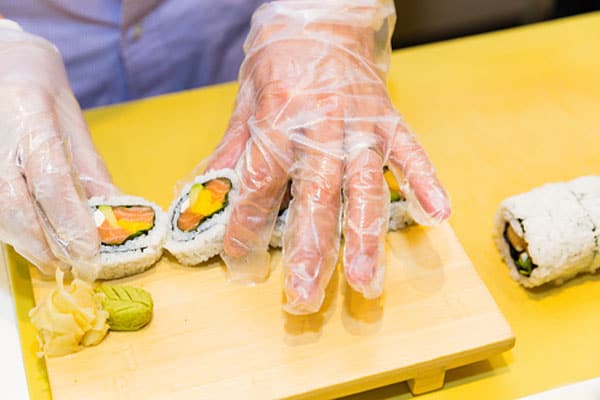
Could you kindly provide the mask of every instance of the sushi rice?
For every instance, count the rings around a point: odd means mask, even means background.
[[[388,231],[394,231],[401,230],[415,224],[415,222],[408,211],[408,204],[406,198],[401,199],[390,203],[390,207],[389,214],[390,212],[389,220]]]

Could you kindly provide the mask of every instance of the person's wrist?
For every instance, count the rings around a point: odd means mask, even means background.
[[[262,26],[270,27],[284,24],[288,27],[285,31],[284,36],[292,36],[296,33],[303,35],[307,33],[307,29],[314,32],[332,30],[330,39],[333,43],[336,39],[361,41],[368,40],[382,41],[386,38],[389,42],[395,23],[395,9],[393,0],[329,0],[325,1],[303,0],[276,0],[264,4],[255,12],[252,29],[261,30]]]

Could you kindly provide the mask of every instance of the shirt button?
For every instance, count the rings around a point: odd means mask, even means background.
[[[132,39],[134,40],[138,40],[142,37],[143,33],[143,28],[141,24],[139,23],[135,25],[134,25],[132,29]]]

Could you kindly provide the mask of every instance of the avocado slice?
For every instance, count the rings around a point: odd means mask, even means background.
[[[530,276],[534,268],[533,262],[532,261],[528,253],[526,252],[522,252],[519,257],[516,261],[517,269],[520,274],[525,276],[528,277]]]

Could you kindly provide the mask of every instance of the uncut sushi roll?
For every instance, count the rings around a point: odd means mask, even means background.
[[[536,188],[529,192],[510,197],[502,202],[496,216],[495,227],[496,242],[503,259],[509,267],[511,276],[525,287],[534,287],[549,282],[560,284],[580,273],[588,272],[593,273],[600,267],[600,177],[589,176],[576,179],[569,182],[549,184]]]
[[[238,190],[238,183],[237,176],[232,169],[223,169],[209,172],[195,178],[193,182],[186,185],[172,204],[168,212],[169,224],[165,248],[182,264],[191,266],[203,262],[220,253],[222,249],[226,226],[231,214],[231,202]]]
[[[101,197],[90,198],[89,202],[100,237],[101,241],[97,279],[115,279],[139,273],[151,267],[162,255],[162,247],[166,232],[166,215],[159,206],[140,197],[130,196],[112,196],[107,198]]]
[[[408,211],[407,199],[402,192],[396,179],[390,170],[384,166],[384,177],[390,191],[390,202],[388,231],[394,231],[403,229],[415,223]],[[286,223],[290,198],[289,189],[285,197],[273,230],[272,236],[270,242],[270,246],[274,248],[278,248],[282,247],[282,238]]]

